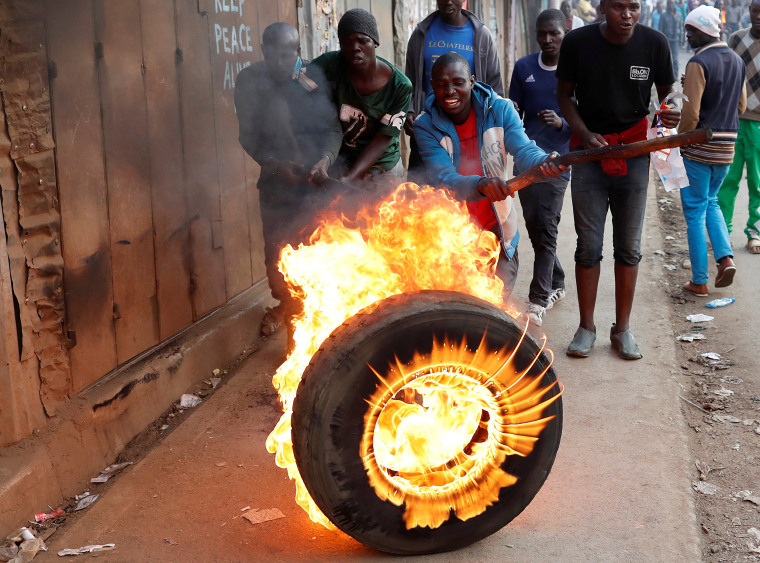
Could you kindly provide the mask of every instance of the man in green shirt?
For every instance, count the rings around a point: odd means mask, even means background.
[[[321,68],[331,86],[343,132],[343,140],[337,161],[330,170],[330,176],[339,175],[342,181],[349,183],[386,178],[394,185],[404,181],[404,171],[400,156],[399,138],[412,97],[412,87],[409,79],[389,62],[376,56],[375,50],[379,44],[379,36],[374,16],[365,10],[353,9],[346,12],[339,22],[338,31],[341,50],[325,53],[311,63]]]

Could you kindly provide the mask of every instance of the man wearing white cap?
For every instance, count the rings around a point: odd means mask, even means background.
[[[733,160],[735,143],[739,126],[739,116],[746,107],[745,70],[742,60],[720,38],[720,11],[714,7],[700,6],[688,14],[685,20],[686,37],[691,48],[696,50],[686,67],[683,89],[688,99],[684,104],[678,131],[682,133],[699,128],[709,128],[713,131],[712,139],[705,143],[681,148],[689,184],[680,191],[683,211],[686,220],[692,275],[692,279],[683,286],[686,291],[701,297],[708,296],[707,283],[709,276],[706,231],[710,239],[717,264],[715,287],[725,287],[732,283],[736,269],[726,224],[717,202],[717,194]]]
[[[746,66],[747,108],[739,120],[739,127],[734,160],[719,192],[718,201],[724,216],[729,232],[731,232],[734,206],[739,187],[743,174],[745,163],[747,168],[747,181],[749,196],[749,217],[745,230],[748,239],[747,248],[751,254],[760,254],[760,0],[752,0],[749,6],[750,28],[737,31],[730,36],[728,44],[741,58]]]

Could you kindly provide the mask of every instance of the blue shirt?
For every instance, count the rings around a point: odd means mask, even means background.
[[[436,17],[431,24],[427,33],[424,46],[425,78],[424,83],[426,96],[432,92],[430,81],[432,77],[432,66],[438,57],[448,52],[455,51],[466,58],[471,69],[475,69],[474,60],[474,48],[473,44],[474,30],[473,24],[469,21],[462,27],[446,24],[440,17]]]
[[[571,131],[567,123],[562,116],[557,101],[557,79],[555,75],[556,67],[549,67],[543,64],[540,52],[520,58],[515,65],[510,83],[509,98],[517,104],[523,117],[523,123],[527,136],[536,142],[539,147],[548,153],[555,151],[561,154],[568,153]],[[540,121],[538,113],[546,109],[552,110],[562,118],[562,129],[557,129]],[[562,176],[569,178],[569,173]]]

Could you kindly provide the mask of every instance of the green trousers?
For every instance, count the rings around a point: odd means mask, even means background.
[[[730,233],[732,229],[732,221],[736,197],[738,192],[745,165],[747,169],[747,180],[749,196],[749,217],[745,231],[748,238],[760,239],[760,121],[749,120],[740,118],[734,159],[728,173],[721,186],[718,196],[718,202]]]

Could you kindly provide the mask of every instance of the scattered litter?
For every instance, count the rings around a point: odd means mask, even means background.
[[[671,241],[675,240],[675,237],[671,236],[672,235],[668,235],[664,237],[664,240]]]
[[[215,464],[217,468],[218,467],[225,467],[227,464],[228,463],[223,461]]]
[[[36,556],[39,551],[46,551],[47,549],[42,538],[36,537],[32,531],[25,527],[21,527],[6,537],[0,544],[0,561],[11,561],[14,563],[26,563],[32,560]]]
[[[663,264],[663,267],[668,270],[671,271],[673,271],[677,269],[677,266],[673,264]]]
[[[107,482],[110,478],[122,470],[129,465],[133,465],[133,462],[124,462],[117,464],[113,464],[101,471],[99,476],[91,479],[91,483],[103,483]]]
[[[253,524],[257,524],[285,517],[285,515],[277,508],[263,510],[255,509],[250,510],[241,516]]]
[[[63,510],[59,508],[51,513],[39,513],[34,515],[35,522],[39,523],[56,517],[64,514]]]
[[[191,408],[196,406],[202,402],[198,396],[190,394],[183,394],[180,399],[180,403],[181,407],[186,408]]]
[[[720,354],[713,352],[705,352],[694,358],[692,360],[703,365],[720,369],[728,369],[729,366],[734,365],[733,361],[720,355]]]
[[[712,418],[718,422],[725,423],[739,423],[742,421],[738,418],[731,415],[712,414]]]
[[[690,342],[697,340],[705,340],[706,338],[704,334],[698,333],[685,333],[677,337],[677,341]]]
[[[223,372],[224,371],[219,368],[217,368],[212,371],[212,372],[214,376],[220,376]]]
[[[717,308],[726,306],[731,304],[736,301],[734,297],[727,297],[711,300],[710,302],[706,303],[706,307],[711,308]]]
[[[743,490],[738,492],[731,495],[730,498],[735,502],[739,500],[750,502],[756,505],[760,506],[760,497],[752,495],[752,491],[747,490]]]
[[[755,542],[754,545],[751,541],[747,543],[750,552],[760,554],[760,531],[756,528],[752,527],[747,530],[747,532],[750,537]]]
[[[58,552],[58,556],[78,555],[83,554],[104,551],[111,550],[115,549],[115,545],[113,542],[108,544],[98,545],[87,545],[77,549],[68,548],[62,550]]]
[[[691,268],[691,263],[689,258],[684,258],[681,262],[681,266],[683,269],[687,269],[687,270]]]
[[[700,481],[705,481],[712,469],[708,464],[699,460],[695,460],[695,465],[698,470],[700,474],[699,477]]]
[[[716,485],[702,481],[693,481],[692,484],[693,489],[698,492],[705,495],[714,495],[720,489]]]
[[[250,510],[251,507],[249,506],[247,506],[239,510],[242,512],[249,510]]]
[[[75,496],[75,500],[79,501],[80,500],[89,496],[90,494],[90,492],[89,491],[85,491],[84,493]]]
[[[5,562],[12,560],[19,552],[19,548],[15,544],[8,547],[0,547],[0,561]]]
[[[700,322],[708,322],[714,320],[714,317],[699,313],[701,314],[693,314],[686,316],[686,320],[693,323]]]
[[[172,546],[176,546],[179,544],[169,538],[164,538],[164,542]]]
[[[732,449],[739,451],[740,449],[740,444],[737,442],[733,447],[732,445]]]
[[[706,413],[710,412],[688,399],[680,395],[677,396],[689,404],[702,411]]]
[[[80,500],[75,507],[73,511],[78,511],[88,507],[96,501],[99,497],[99,495],[91,495],[93,496],[88,496]]]
[[[219,384],[221,380],[221,377],[213,377],[215,378],[210,378],[210,385],[215,389]]]
[[[171,427],[167,424],[165,424],[159,429],[162,431],[164,431],[170,428]]]
[[[661,256],[665,256],[666,254],[666,252],[660,249],[654,251],[654,255]]]
[[[734,393],[734,391],[721,387],[721,388],[712,392],[716,395],[720,397],[725,398],[732,396]],[[737,421],[738,423],[738,418]]]
[[[735,384],[739,384],[743,383],[743,379],[733,376],[726,376],[722,378],[719,380],[723,383]]]

